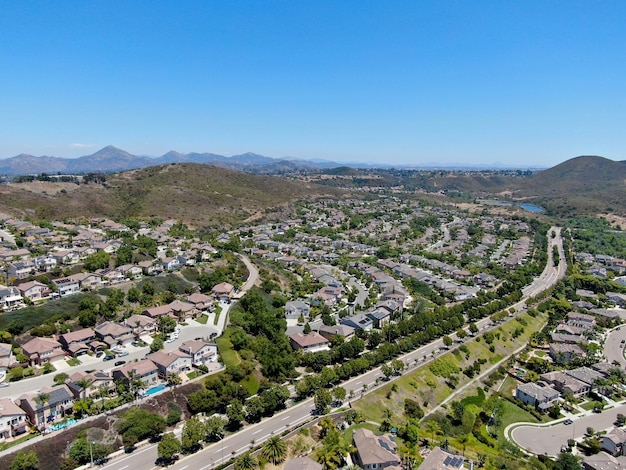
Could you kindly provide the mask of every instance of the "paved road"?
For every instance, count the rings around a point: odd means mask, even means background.
[[[561,423],[545,427],[529,424],[516,427],[510,433],[512,439],[520,446],[536,454],[546,454],[550,456],[554,456],[558,455],[562,446],[567,444],[567,439],[577,439],[583,437],[588,427],[594,428],[595,432],[612,428],[618,413],[626,414],[626,405],[622,404],[598,414],[592,413],[582,417],[576,418],[572,418],[573,423],[569,425]]]
[[[624,357],[624,344],[626,344],[626,327],[617,327],[608,333],[604,346],[604,352],[607,362],[611,363],[618,362],[623,370],[626,368],[626,360]]]
[[[53,378],[57,373],[64,372],[70,375],[77,371],[98,370],[111,371],[114,367],[114,361],[103,362],[101,358],[86,355],[79,358],[82,364],[72,367],[68,366],[64,360],[56,365],[57,372],[12,383],[7,388],[0,388],[0,398],[7,398],[16,399],[23,394],[39,390],[44,387],[54,385]],[[221,334],[225,327],[229,309],[233,306],[224,302],[219,302],[222,309],[217,325],[214,324],[214,315],[210,314],[206,326],[190,319],[187,326],[181,326],[181,331],[178,339],[171,343],[164,343],[164,349],[168,351],[177,349],[183,342],[200,337],[209,339],[212,333]],[[248,278],[238,293],[238,297],[243,296],[256,282],[258,278],[258,270],[247,257],[242,255],[241,257],[249,272]],[[126,356],[121,358],[127,362],[142,359],[149,351],[149,347],[138,348],[128,346],[123,348],[130,353]]]

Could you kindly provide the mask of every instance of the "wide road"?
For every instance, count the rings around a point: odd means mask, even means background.
[[[311,417],[314,406],[312,399],[307,399],[274,416],[270,417],[255,425],[248,426],[237,433],[228,436],[221,441],[207,446],[198,453],[183,458],[170,468],[177,470],[208,470],[244,452],[251,447],[262,443],[273,434],[280,433],[301,423]],[[157,457],[157,444],[149,444],[128,455],[120,457],[101,467],[108,470],[140,470],[154,468]],[[438,339],[399,358],[407,365],[409,371],[445,352],[442,339]],[[379,367],[341,384],[346,390],[353,400],[374,387],[383,375]],[[541,286],[545,290],[558,280],[561,270],[554,267],[551,262],[551,246],[548,251],[550,260],[544,272],[529,286],[533,292]],[[494,326],[489,317],[476,322],[481,331]],[[180,341],[186,328],[182,329]],[[561,256],[562,266],[565,258]]]
[[[523,425],[514,428],[510,434],[511,438],[520,446],[538,455],[543,454],[551,456],[555,456],[559,454],[563,445],[567,445],[568,439],[577,439],[583,437],[588,427],[598,431],[613,428],[618,413],[626,414],[626,405],[622,404],[597,414],[593,413],[577,418],[572,418],[573,423],[568,425],[564,424],[562,419],[559,424],[541,427],[533,424]]]
[[[604,345],[604,352],[607,362],[611,363],[618,362],[621,369],[626,369],[626,360],[624,357],[624,346],[626,343],[626,326],[615,328],[608,333]]]

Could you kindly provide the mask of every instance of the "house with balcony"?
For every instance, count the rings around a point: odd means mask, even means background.
[[[50,295],[51,291],[47,285],[36,281],[30,281],[24,283],[18,284],[17,287],[22,297],[26,297],[31,300],[34,301],[40,300],[46,298]]]
[[[194,365],[206,365],[217,361],[218,353],[216,343],[210,343],[200,340],[190,340],[184,342],[179,346],[179,350],[187,355],[191,356],[191,363]]]
[[[57,287],[57,292],[61,297],[65,297],[80,292],[80,285],[79,281],[74,279],[71,277],[66,277],[53,280],[53,284]]]
[[[25,279],[34,274],[36,270],[35,264],[30,260],[24,261],[16,261],[9,264],[7,269],[7,273],[9,278],[20,279]]]
[[[158,374],[161,378],[165,378],[169,374],[177,374],[182,372],[191,370],[192,358],[188,353],[177,350],[170,351],[160,350],[148,355],[147,359],[151,360],[156,366],[158,370]]]
[[[31,425],[35,426],[42,431],[49,424],[64,417],[66,413],[70,412],[74,404],[73,396],[67,385],[64,384],[59,386],[42,388],[40,392],[28,393],[21,396],[18,400],[19,407],[25,412]]]
[[[28,423],[26,412],[23,410],[10,399],[6,398],[0,398],[0,442],[3,442],[26,432]]]
[[[7,311],[22,307],[24,306],[23,299],[19,291],[16,287],[10,286],[5,288],[0,288],[0,307]]]
[[[141,382],[144,388],[148,388],[157,384],[158,380],[158,368],[150,359],[144,359],[137,362],[128,363],[121,367],[113,370],[112,375],[115,382],[119,380],[128,385],[135,381]]]
[[[123,321],[123,325],[131,329],[133,334],[137,339],[144,335],[149,335],[157,331],[157,323],[155,319],[145,315],[138,315],[134,314],[127,318]]]
[[[83,399],[93,397],[99,394],[103,391],[112,392],[115,388],[115,384],[112,376],[110,372],[98,371],[89,372],[79,371],[72,374],[66,382],[75,399]]]

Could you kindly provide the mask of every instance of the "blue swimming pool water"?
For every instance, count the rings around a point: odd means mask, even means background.
[[[159,392],[165,389],[167,387],[164,385],[159,385],[149,389],[144,393],[147,395],[151,395]]]

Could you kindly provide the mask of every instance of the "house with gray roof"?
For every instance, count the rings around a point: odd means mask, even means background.
[[[543,411],[551,407],[560,396],[559,392],[553,388],[543,386],[533,383],[517,384],[516,393],[516,398],[528,405],[533,406]]]
[[[384,469],[397,470],[401,470],[401,460],[397,452],[397,445],[392,435],[375,435],[372,431],[362,428],[353,432],[353,443],[356,451],[353,455],[353,459],[355,463],[365,470]]]

